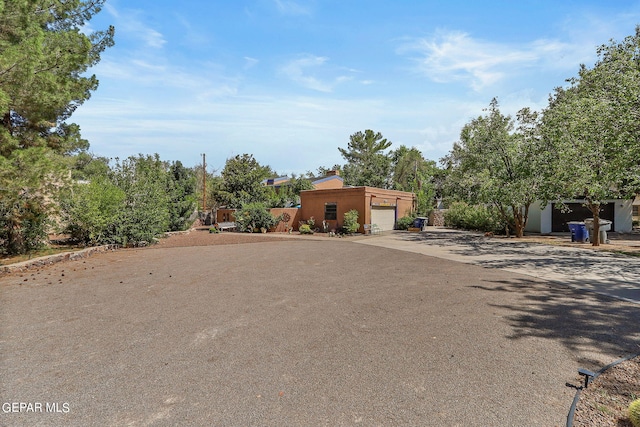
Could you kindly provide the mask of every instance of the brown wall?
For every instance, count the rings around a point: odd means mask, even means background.
[[[327,180],[314,185],[314,189],[318,190],[323,189],[330,189],[343,188],[344,184],[342,180],[340,178],[336,177],[336,178],[329,179]]]
[[[278,216],[286,212],[290,217],[289,221],[285,223],[281,222],[276,227],[271,229],[270,231],[281,232],[285,232],[287,226],[293,227],[294,231],[298,229],[298,223],[301,219],[301,213],[299,208],[274,208],[269,211],[274,216]],[[233,209],[218,209],[216,213],[216,222],[232,222],[236,220],[234,216],[235,210]]]
[[[233,222],[235,221],[234,212],[235,214],[235,209],[218,209],[216,212],[216,218],[215,222],[219,223],[220,222]]]
[[[337,220],[328,220],[329,230],[338,228],[343,225],[344,215],[347,211],[354,209],[359,212],[358,222],[360,223],[360,232],[364,231],[363,224],[371,224],[371,202],[381,204],[396,205],[397,218],[403,217],[413,206],[415,196],[411,193],[368,187],[345,187],[340,189],[310,190],[301,192],[301,219],[306,220],[313,215],[317,227],[322,229],[322,222],[324,218],[325,203],[337,203]]]
[[[281,222],[275,227],[269,230],[273,232],[287,232],[287,227],[291,227],[295,230],[299,229],[298,228],[298,223],[301,219],[301,210],[297,208],[273,208],[269,210],[272,216],[278,216],[284,213],[288,214],[290,218],[288,222]]]

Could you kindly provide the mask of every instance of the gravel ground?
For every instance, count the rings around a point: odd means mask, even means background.
[[[573,427],[633,427],[627,414],[629,404],[634,400],[640,398],[640,356],[610,368],[594,380],[587,388],[582,390],[576,409]]]
[[[596,369],[638,346],[638,307],[510,273],[387,249],[357,245],[342,239],[196,231],[166,239],[150,248],[117,251],[0,278],[0,396],[3,402],[57,403],[56,413],[0,413],[0,425],[83,425],[312,425],[563,426],[574,391],[564,383],[580,384],[577,367]]]

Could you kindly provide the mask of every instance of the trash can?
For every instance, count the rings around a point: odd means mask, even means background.
[[[571,241],[574,242],[584,243],[588,241],[589,237],[589,234],[584,222],[572,221],[567,223],[568,226],[571,232]]]
[[[607,232],[611,230],[612,221],[600,218],[599,221],[599,239],[600,243],[609,243]],[[589,233],[594,233],[594,218],[587,218],[584,222],[587,229]]]
[[[413,228],[417,228],[423,231],[424,231],[428,223],[428,218],[424,217],[417,217],[416,219],[415,217],[413,224]]]

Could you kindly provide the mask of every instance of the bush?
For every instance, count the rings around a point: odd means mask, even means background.
[[[630,405],[628,409],[629,417],[630,420],[634,427],[640,427],[640,399],[635,399]]]
[[[300,234],[313,234],[314,232],[308,224],[302,224],[301,226],[300,224],[299,230]]]
[[[344,214],[344,222],[343,227],[347,233],[352,234],[357,232],[360,226],[358,222],[358,218],[359,214],[357,210],[350,210]]]
[[[41,197],[22,194],[12,206],[12,204],[0,199],[0,255],[22,254],[39,249],[43,246],[47,236],[46,230],[49,222],[47,212],[47,208]]]
[[[252,231],[261,228],[269,229],[276,225],[280,221],[280,217],[275,217],[271,215],[265,204],[258,202],[244,204],[241,209],[234,214],[239,231]]]
[[[106,179],[95,178],[90,183],[77,185],[72,189],[71,194],[62,201],[61,206],[66,215],[68,226],[66,231],[70,233],[73,239],[82,243],[95,245],[117,243],[116,228],[121,221],[120,214],[124,207],[125,193]]]
[[[414,218],[410,216],[406,216],[397,220],[396,227],[397,230],[406,230],[413,225],[414,219]]]
[[[506,224],[499,216],[495,210],[482,205],[469,205],[463,202],[456,202],[451,204],[450,208],[444,213],[445,225],[449,227],[470,230],[476,230],[486,232],[503,232]]]

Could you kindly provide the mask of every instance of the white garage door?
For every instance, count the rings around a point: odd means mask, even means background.
[[[371,206],[371,223],[377,225],[382,231],[393,230],[395,223],[395,207],[379,207]]]

